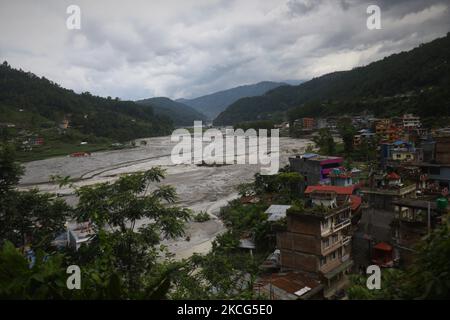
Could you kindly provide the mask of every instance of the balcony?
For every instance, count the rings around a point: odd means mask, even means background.
[[[325,256],[341,247],[346,245],[350,243],[351,241],[351,237],[349,236],[344,236],[336,242],[327,247],[323,247],[322,245],[322,249],[321,254]]]
[[[347,236],[343,238],[342,241],[342,245],[346,245],[350,243],[351,239],[351,237],[349,236]]]
[[[347,218],[338,223],[334,224],[332,228],[333,232],[339,231],[340,230],[350,225],[351,224],[351,220],[348,218]]]
[[[351,224],[351,219],[349,218],[343,220],[338,223],[333,224],[330,228],[327,229],[322,231],[321,234],[322,237],[325,237],[331,234],[343,229],[347,227]]]

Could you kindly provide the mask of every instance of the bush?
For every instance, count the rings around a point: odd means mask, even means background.
[[[194,216],[194,221],[197,222],[205,222],[210,220],[211,218],[209,214],[205,211],[203,211],[195,215]]]

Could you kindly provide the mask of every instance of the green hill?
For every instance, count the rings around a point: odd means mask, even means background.
[[[415,113],[425,118],[431,118],[441,119],[450,115],[450,35],[422,45],[410,51],[392,55],[374,63],[348,71],[336,72],[322,76],[296,86],[285,86],[272,90],[261,96],[257,97],[240,99],[230,106],[213,121],[215,125],[230,125],[238,122],[279,118],[281,114],[292,119],[304,116],[320,116],[350,114],[354,114],[366,111],[372,112],[376,115],[390,116],[408,112]]]
[[[137,104],[147,106],[151,106],[155,114],[170,118],[175,126],[193,126],[195,120],[206,121],[206,116],[197,111],[191,107],[181,103],[177,102],[165,97],[156,97],[147,99],[136,101]]]
[[[56,129],[63,119],[69,119],[70,130],[75,134],[86,135],[120,141],[126,141],[136,138],[163,135],[170,133],[173,125],[169,119],[154,114],[152,108],[142,106],[130,101],[94,96],[89,93],[78,94],[71,90],[66,89],[43,77],[39,77],[30,72],[14,69],[5,62],[0,67],[0,105],[1,123],[13,123],[18,129],[25,129],[37,133],[43,130]]]

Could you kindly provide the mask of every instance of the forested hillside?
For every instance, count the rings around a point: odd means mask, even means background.
[[[69,122],[70,128],[86,135],[108,138],[119,141],[124,141],[140,137],[156,136],[170,133],[173,125],[168,118],[155,115],[152,108],[140,106],[133,102],[110,98],[103,98],[86,93],[78,94],[71,90],[65,89],[53,82],[43,77],[39,77],[30,72],[14,69],[5,62],[0,66],[0,114],[2,123],[9,122],[22,129],[40,130],[56,127],[66,118]]]
[[[374,63],[348,71],[336,72],[313,79],[298,86],[286,86],[275,89],[259,97],[241,99],[230,106],[215,119],[215,125],[233,124],[244,121],[270,119],[281,112],[288,114],[291,119],[304,116],[341,115],[345,113],[349,114],[367,111],[380,115],[396,115],[403,112],[413,112],[425,118],[441,118],[450,115],[450,33],[447,36],[422,45],[410,51],[392,55]]]
[[[145,106],[150,106],[153,110],[156,115],[164,116],[172,120],[173,124],[176,126],[193,126],[196,120],[202,121],[206,120],[206,116],[197,111],[191,107],[181,103],[177,102],[165,97],[156,97],[147,99],[136,101],[137,104]]]

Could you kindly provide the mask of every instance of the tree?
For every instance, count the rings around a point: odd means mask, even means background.
[[[62,200],[36,190],[20,192],[13,189],[20,177],[21,169],[15,162],[14,153],[1,151],[0,160],[2,166],[0,204],[0,298],[35,299],[161,299],[166,297],[171,286],[173,277],[180,265],[169,263],[161,264],[157,259],[162,249],[157,247],[162,237],[177,237],[184,233],[184,222],[190,218],[190,210],[171,205],[176,199],[174,188],[167,186],[150,186],[152,182],[160,182],[165,173],[157,167],[146,172],[121,177],[115,182],[80,188],[75,191],[80,200],[77,208],[71,210]],[[96,229],[96,236],[88,246],[83,246],[77,251],[66,250],[57,252],[51,245],[52,241],[64,228],[68,213],[80,221],[91,221]],[[82,290],[67,290],[66,281],[67,277],[66,267],[73,264],[80,266],[82,273]],[[31,247],[32,264],[24,254],[25,247]],[[61,184],[70,183],[69,178],[60,179]],[[138,222],[143,224],[136,228]]]
[[[184,223],[190,219],[190,210],[168,205],[173,203],[176,199],[175,189],[170,186],[151,186],[152,183],[159,183],[164,176],[164,171],[159,168],[153,168],[147,171],[120,177],[116,182],[82,187],[75,191],[80,200],[74,215],[78,221],[91,221],[99,235],[98,241],[88,249],[95,252],[89,256],[95,259],[95,254],[107,250],[114,256],[113,267],[119,274],[123,275],[129,292],[142,292],[145,288],[145,279],[152,276],[152,270],[155,266],[159,251],[157,247],[162,237],[177,237],[184,234]],[[138,228],[137,223],[142,223]],[[152,187],[153,191],[148,190]]]
[[[349,298],[354,299],[443,299],[449,300],[450,296],[450,246],[449,225],[446,223],[434,231],[419,244],[415,262],[407,270],[389,269],[382,269],[381,290],[367,290],[366,283],[364,277],[353,277],[352,284],[349,290]]]
[[[23,167],[16,162],[16,156],[15,149],[12,145],[6,144],[0,144],[0,196],[11,190],[19,181],[21,176],[23,173]]]
[[[10,146],[0,145],[0,164],[1,168],[0,179],[0,245],[7,240],[11,241],[15,245],[19,247],[31,246],[34,249],[48,249],[56,236],[64,230],[64,224],[70,210],[63,200],[57,199],[51,194],[40,193],[36,190],[22,192],[14,190],[15,185],[17,184],[23,171],[22,167],[15,162],[15,154],[14,149]]]
[[[332,135],[329,129],[325,128],[323,128],[318,131],[319,135],[314,137],[313,140],[320,149],[321,153],[329,155],[333,155],[335,152],[335,143]]]
[[[338,130],[343,140],[344,146],[344,152],[348,155],[350,155],[353,151],[353,140],[355,133],[356,135],[356,130],[354,126],[353,127],[352,122],[350,118],[342,118],[338,124]]]

